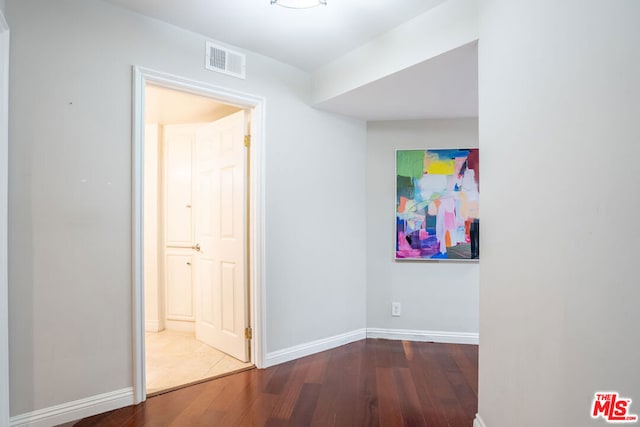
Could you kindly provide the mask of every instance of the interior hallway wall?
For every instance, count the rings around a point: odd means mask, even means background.
[[[7,15],[12,31],[10,155],[10,284],[11,415],[16,415],[132,386],[131,285],[131,131],[132,68],[133,64],[265,97],[266,117],[265,163],[266,340],[269,352],[365,327],[365,250],[354,242],[352,236],[364,236],[366,129],[364,122],[321,112],[309,107],[310,78],[305,72],[249,51],[246,81],[204,70],[205,37],[95,0],[8,0]]]
[[[637,161],[640,157],[640,24],[640,2],[633,0],[606,2],[594,0],[536,1],[482,0],[479,44],[480,150],[482,161],[482,225],[480,279],[479,413],[487,427],[555,427],[605,425],[603,420],[591,420],[591,405],[596,391],[615,391],[633,400],[631,413],[640,414],[640,366],[638,259],[640,193]]]
[[[414,262],[394,260],[395,230],[394,210],[395,204],[395,149],[453,148],[476,148],[478,144],[478,119],[466,119],[389,121],[369,122],[367,128],[367,328],[398,329],[452,333],[478,333],[478,262]],[[401,302],[403,314],[399,317],[391,317],[391,302]]]

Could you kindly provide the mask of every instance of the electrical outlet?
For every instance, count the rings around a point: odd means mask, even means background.
[[[391,315],[395,317],[399,317],[401,314],[401,303],[399,302],[392,302],[392,310]]]

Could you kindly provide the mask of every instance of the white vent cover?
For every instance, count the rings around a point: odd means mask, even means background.
[[[206,48],[205,69],[222,73],[243,79],[246,79],[246,55],[233,51],[221,46],[213,44],[212,42],[206,41]]]

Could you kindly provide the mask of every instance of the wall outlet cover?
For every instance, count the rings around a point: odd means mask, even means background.
[[[397,302],[392,302],[392,311],[391,315],[395,317],[397,317],[401,315],[401,303]]]

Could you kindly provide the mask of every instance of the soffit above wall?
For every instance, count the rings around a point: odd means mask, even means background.
[[[355,89],[316,105],[320,109],[369,121],[384,120],[478,117],[478,58],[477,41],[445,53],[431,59]]]

